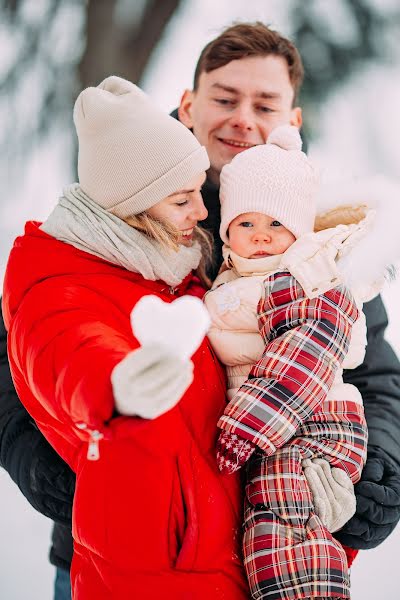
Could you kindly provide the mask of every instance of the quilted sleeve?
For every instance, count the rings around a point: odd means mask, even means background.
[[[75,431],[77,423],[84,423],[89,429],[98,430],[114,415],[114,403],[110,375],[113,367],[138,345],[130,330],[129,319],[125,321],[110,300],[84,284],[64,278],[59,284],[50,279],[34,286],[24,298],[10,323],[9,334],[9,350],[11,365],[19,388],[30,390],[39,402],[35,420],[42,421],[39,409],[43,411],[43,421],[47,421],[45,414],[58,421],[70,423]]]
[[[297,428],[308,419],[324,400],[333,382],[336,372],[341,365],[348,348],[352,326],[358,315],[356,304],[346,288],[337,287],[316,298],[308,299],[296,279],[286,271],[269,276],[264,283],[264,293],[258,306],[259,329],[265,344],[263,355],[250,372],[249,377],[229,403],[218,424],[221,429],[233,433],[256,444],[269,456],[295,435]]]

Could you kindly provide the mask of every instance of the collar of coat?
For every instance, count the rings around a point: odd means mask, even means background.
[[[255,259],[250,259],[242,257],[235,253],[228,245],[223,245],[223,255],[226,266],[231,269],[239,276],[245,276],[266,275],[276,271],[280,266],[282,255],[269,256]]]

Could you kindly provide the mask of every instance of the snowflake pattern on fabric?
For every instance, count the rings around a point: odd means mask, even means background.
[[[217,444],[217,459],[219,470],[225,473],[233,473],[243,466],[256,449],[256,445],[248,441],[243,439],[237,435],[226,432],[222,432],[219,437]]]
[[[220,289],[215,295],[215,298],[217,306],[218,312],[222,315],[228,312],[236,311],[240,306],[241,302],[240,297],[227,290]]]

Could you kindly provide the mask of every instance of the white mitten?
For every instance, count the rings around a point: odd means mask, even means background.
[[[179,401],[193,380],[193,365],[190,358],[202,341],[210,323],[209,316],[200,299],[188,296],[182,297],[171,303],[166,303],[154,296],[145,296],[136,305],[131,314],[131,321],[134,333],[142,346],[127,355],[114,369],[111,376],[116,408],[121,414],[153,419],[173,408]]]
[[[155,345],[146,345],[128,354],[114,369],[111,376],[116,408],[120,414],[134,416],[134,415],[149,419],[153,419],[168,411],[176,405],[193,380],[193,363],[189,360],[183,360],[173,355],[168,355],[163,347]]]
[[[308,298],[313,298],[339,285],[342,281],[336,262],[341,246],[350,234],[350,226],[344,225],[339,225],[334,228],[304,235],[294,242],[282,256],[281,267],[288,270],[299,282]]]
[[[313,497],[315,512],[329,531],[334,532],[342,528],[345,523],[354,515],[356,508],[356,501],[353,483],[344,470],[330,466],[329,462],[324,459],[317,458],[313,459],[305,459],[302,463],[303,469]]]

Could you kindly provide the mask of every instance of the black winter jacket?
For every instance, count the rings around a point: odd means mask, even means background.
[[[339,540],[353,548],[373,548],[382,542],[394,528],[400,518],[400,363],[384,336],[387,325],[387,314],[379,296],[364,306],[368,331],[368,345],[364,363],[356,369],[345,372],[344,380],[357,386],[363,397],[369,431],[368,458],[361,480],[356,486],[357,504],[357,513],[336,536]],[[50,561],[57,566],[69,566],[72,557],[71,520],[73,492],[75,483],[74,474],[50,446],[35,425],[17,397],[11,378],[6,353],[6,334],[1,314],[0,323],[0,463],[7,471],[34,508],[55,521],[52,548],[50,554]],[[207,180],[202,191],[205,204],[209,212],[207,219],[202,223],[203,227],[211,232],[215,240],[214,265],[209,275],[214,278],[222,261],[221,244],[219,236],[220,212],[218,188]]]

